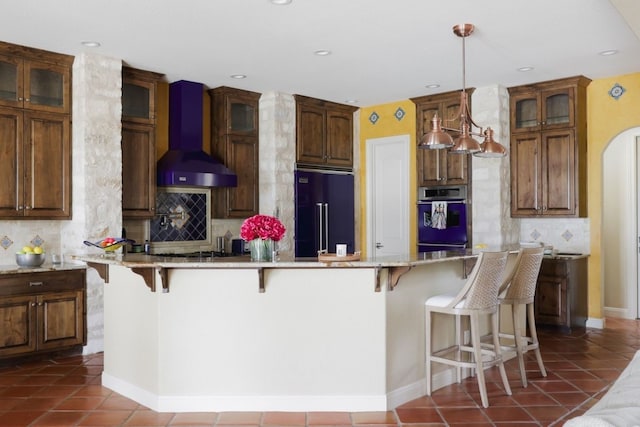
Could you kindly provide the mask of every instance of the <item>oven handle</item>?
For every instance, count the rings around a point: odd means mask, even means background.
[[[446,200],[436,200],[422,201],[418,201],[417,204],[420,205],[429,204],[434,203],[445,202],[449,204],[464,204],[468,203],[464,200],[448,200],[444,199]]]

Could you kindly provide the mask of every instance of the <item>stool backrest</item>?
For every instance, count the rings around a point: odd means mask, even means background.
[[[470,309],[491,309],[498,306],[498,292],[505,269],[508,252],[481,252],[477,260],[476,270],[470,279],[471,281],[466,291],[464,307]]]
[[[544,253],[544,247],[539,247],[535,248],[522,248],[514,267],[515,271],[504,296],[505,299],[513,299],[532,300],[535,294],[536,285]]]

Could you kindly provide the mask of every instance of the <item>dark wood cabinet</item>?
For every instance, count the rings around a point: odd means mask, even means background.
[[[349,106],[299,95],[295,95],[296,103],[296,161],[299,166],[306,166],[350,170],[353,166],[353,113],[358,109]]]
[[[259,101],[261,94],[227,87],[219,87],[209,91],[211,99],[212,129],[211,150],[212,154],[237,175],[237,187],[212,188],[212,195],[213,201],[212,214],[215,218],[246,218],[259,213],[259,128],[258,123]]]
[[[586,217],[586,88],[590,80],[583,77],[572,78],[510,88],[511,142],[511,217]]]
[[[122,206],[123,218],[151,218],[155,214],[156,176],[156,106],[157,84],[164,77],[157,73],[127,67],[123,67],[122,112],[122,129],[121,133],[122,161]]]
[[[8,274],[0,277],[0,359],[72,349],[86,344],[86,298],[85,269],[74,270]]]
[[[587,268],[586,256],[578,258],[545,258],[542,263],[537,283],[534,307],[536,325],[544,325],[557,327],[567,332],[571,331],[571,328],[577,327],[581,328],[585,327],[588,314],[588,304],[587,297],[588,293]]]
[[[469,183],[469,175],[471,156],[467,154],[458,154],[445,149],[418,149],[417,156],[417,186],[465,185]],[[416,127],[417,133],[416,137],[418,142],[426,133],[431,132],[431,120],[436,114],[441,117],[443,127],[454,129],[459,129],[460,123],[459,111],[460,105],[460,91],[455,91],[435,95],[431,95],[412,99],[416,106]],[[449,133],[455,138],[459,133],[451,131]],[[467,91],[470,100],[473,89]]]
[[[0,192],[0,218],[27,219],[71,219],[71,118],[70,114],[71,94],[70,90],[72,57],[0,42],[0,147],[0,178],[8,191]]]

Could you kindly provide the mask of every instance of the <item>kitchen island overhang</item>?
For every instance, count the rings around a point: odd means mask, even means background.
[[[103,385],[159,412],[208,411],[367,411],[388,410],[425,394],[424,343],[424,301],[431,295],[457,291],[465,282],[465,272],[476,255],[470,251],[329,264],[310,260],[284,260],[274,263],[256,263],[241,259],[228,259],[194,263],[171,259],[160,260],[142,255],[109,258],[88,255],[77,257],[92,266],[106,267],[107,278],[104,290],[104,362]],[[159,283],[162,269],[166,271],[170,292],[152,292],[147,283],[149,271]],[[434,377],[435,388],[453,382],[453,373],[444,370]],[[452,329],[445,324],[437,336],[443,347],[449,344]],[[390,277],[401,273],[399,281]],[[260,293],[260,279],[265,291]]]

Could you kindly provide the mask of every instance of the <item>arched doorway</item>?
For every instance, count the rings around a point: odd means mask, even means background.
[[[640,126],[620,133],[608,145],[602,155],[603,178],[602,217],[602,271],[603,281],[602,285],[604,313],[606,317],[615,317],[633,319],[640,317],[638,310],[640,306],[639,297],[638,269],[640,268],[640,251],[639,202],[638,191],[640,191],[639,177],[640,163]]]

